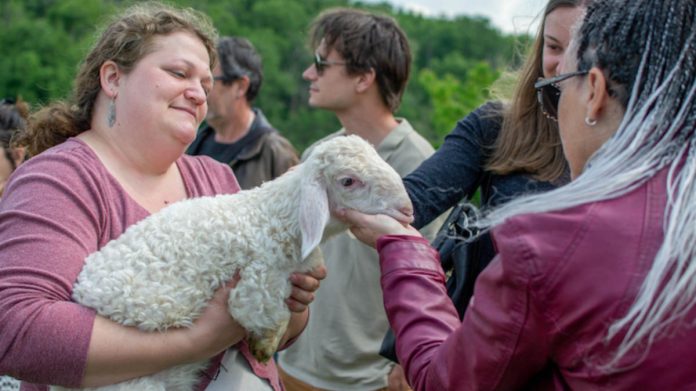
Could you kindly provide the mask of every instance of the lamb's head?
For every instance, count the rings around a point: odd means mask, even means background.
[[[357,136],[345,136],[332,138],[316,146],[302,165],[302,182],[300,208],[300,225],[303,237],[302,253],[304,258],[324,237],[346,228],[341,223],[331,217],[331,211],[347,208],[370,214],[385,214],[405,223],[412,222],[413,208],[399,174],[380,157],[371,144]],[[317,219],[318,210],[326,214]]]

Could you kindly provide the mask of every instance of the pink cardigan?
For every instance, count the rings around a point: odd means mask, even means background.
[[[662,227],[666,201],[666,177],[663,171],[640,188],[617,199],[589,204],[558,212],[515,217],[493,232],[499,254],[479,278],[472,301],[462,323],[445,294],[444,277],[435,252],[424,240],[407,236],[384,236],[377,242],[380,254],[385,307],[397,337],[397,353],[414,390],[512,390],[516,389],[631,390],[663,390],[696,389],[696,355],[692,341],[696,340],[696,328],[683,324],[655,341],[644,359],[639,361],[642,351],[631,352],[622,364],[637,364],[629,370],[608,377],[596,367],[614,352],[621,340],[604,341],[608,326],[628,311],[663,239]],[[692,310],[686,319],[693,324],[696,310]]]
[[[87,351],[95,315],[93,311],[70,301],[72,286],[82,267],[85,257],[119,235],[129,226],[148,216],[148,212],[133,200],[108,172],[91,149],[79,139],[71,139],[29,160],[15,172],[0,203],[0,371],[36,384],[23,383],[22,390],[45,390],[48,383],[75,387],[80,384],[85,368]],[[184,156],[177,161],[189,197],[238,192],[240,188],[230,168],[205,157]],[[264,366],[253,360],[249,362],[259,376],[269,379],[277,391],[281,388],[274,362]],[[202,376],[201,389],[206,386],[210,379]],[[215,374],[218,365],[213,365],[209,372]]]

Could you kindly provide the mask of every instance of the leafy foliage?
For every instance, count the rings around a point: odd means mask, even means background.
[[[387,3],[369,4],[346,0],[171,0],[175,4],[196,8],[210,15],[221,35],[240,35],[249,38],[261,53],[264,63],[264,83],[257,101],[273,124],[285,134],[300,151],[317,139],[335,130],[340,126],[333,114],[308,107],[307,82],[302,79],[302,72],[311,64],[311,53],[306,43],[309,23],[321,10],[331,7],[356,7],[393,15],[408,34],[414,54],[412,77],[398,114],[406,118],[435,145],[439,144],[458,119],[489,98],[488,88],[506,68],[517,66],[521,61],[514,49],[515,42],[529,40],[526,36],[517,37],[505,35],[493,28],[487,19],[478,17],[429,18],[407,11],[395,9]],[[65,98],[69,93],[77,66],[89,47],[98,28],[113,11],[132,2],[119,0],[3,0],[0,5],[0,45],[4,54],[0,59],[0,96],[19,95],[36,107],[52,100]]]
[[[462,80],[447,72],[441,78],[435,72],[427,68],[421,70],[418,76],[418,80],[429,96],[433,110],[432,117],[432,123],[435,133],[436,144],[448,134],[456,121],[472,111],[482,103],[490,98],[488,87],[498,78],[499,72],[495,71],[485,62],[479,62],[467,68],[466,77]]]

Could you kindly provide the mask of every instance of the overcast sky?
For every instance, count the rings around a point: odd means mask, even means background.
[[[487,17],[495,27],[507,33],[527,33],[534,34],[538,22],[536,17],[540,13],[548,0],[386,0],[391,4],[401,8],[412,10],[430,16],[446,15],[450,16],[459,15],[474,15]],[[369,2],[379,3],[384,0],[365,0]]]

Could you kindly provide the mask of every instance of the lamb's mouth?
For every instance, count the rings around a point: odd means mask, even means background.
[[[385,214],[395,219],[403,224],[411,224],[414,220],[413,212],[412,209],[406,210],[388,209]]]

